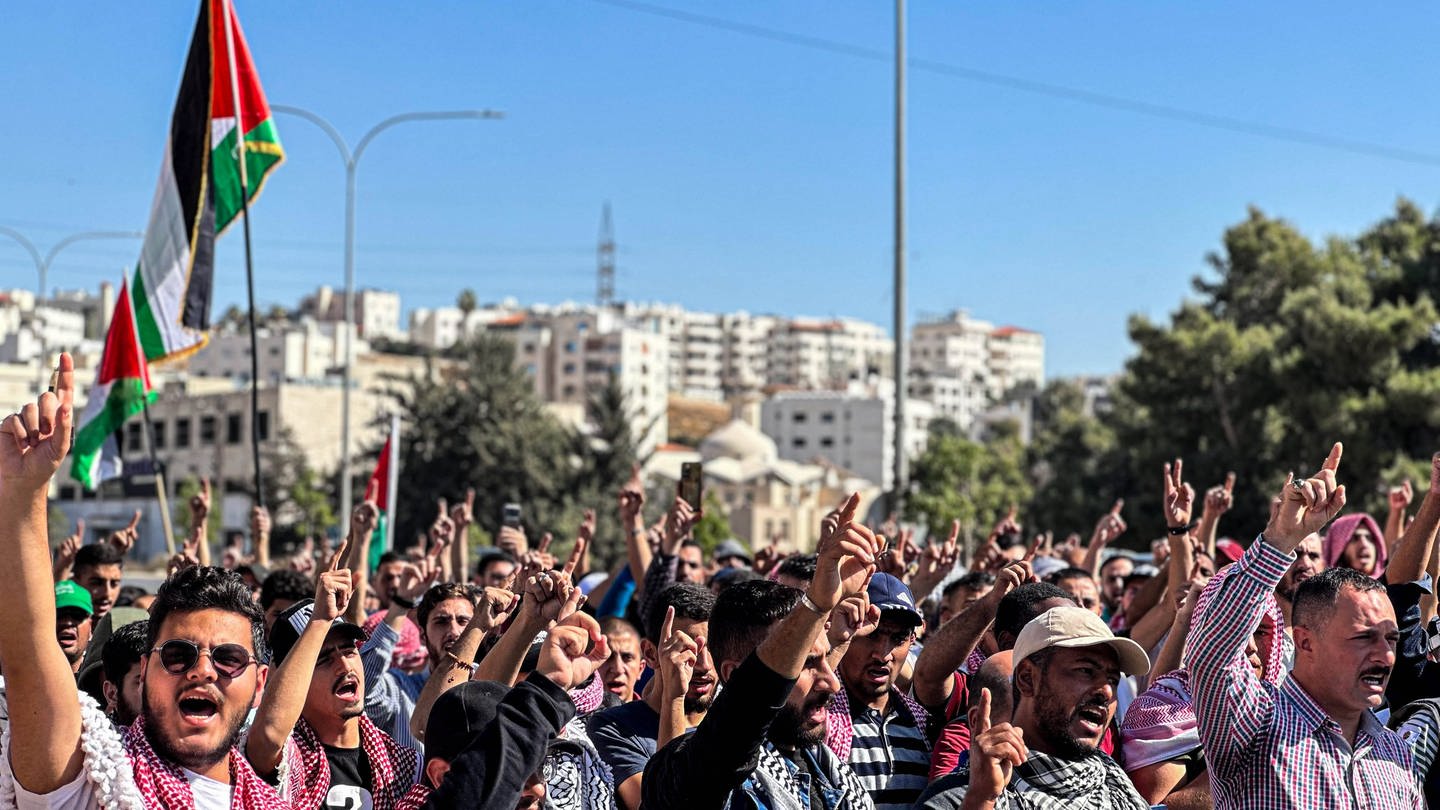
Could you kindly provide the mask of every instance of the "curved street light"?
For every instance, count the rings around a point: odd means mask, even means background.
[[[341,516],[348,516],[351,508],[352,492],[350,469],[350,396],[352,365],[352,334],[355,330],[354,293],[354,255],[356,175],[359,161],[369,144],[382,132],[396,125],[409,122],[452,120],[492,120],[504,118],[504,112],[486,109],[450,111],[432,111],[403,113],[382,120],[363,134],[352,151],[339,131],[327,120],[313,111],[292,105],[272,104],[270,110],[301,118],[317,126],[333,141],[345,166],[346,180],[344,263],[345,279],[344,304],[345,317],[344,362],[342,367],[341,484]]]
[[[49,269],[57,255],[65,248],[77,242],[87,240],[128,238],[143,238],[143,233],[136,231],[106,231],[98,230],[79,232],[65,237],[53,245],[47,253],[42,256],[35,244],[21,232],[6,226],[0,226],[0,235],[7,236],[22,246],[30,255],[37,269],[39,285],[38,292],[38,300],[44,300]]]

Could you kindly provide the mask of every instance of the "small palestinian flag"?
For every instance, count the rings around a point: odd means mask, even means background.
[[[370,566],[373,571],[378,565],[380,556],[391,548],[393,532],[393,511],[391,507],[395,498],[399,467],[399,443],[400,429],[398,416],[391,416],[391,428],[367,487],[367,498],[373,497],[380,509],[380,518],[370,544]]]
[[[154,399],[146,360],[140,348],[127,284],[123,282],[110,324],[95,382],[74,434],[72,456],[71,476],[91,491],[103,481],[120,475],[114,434],[131,417],[142,411],[146,402]]]
[[[284,156],[271,115],[231,0],[202,0],[201,6],[170,125],[169,136],[134,283],[135,313],[141,343],[148,361],[156,362],[190,354],[204,346],[210,322],[215,238],[233,222],[242,208],[242,184],[253,201]],[[245,149],[238,148],[242,131]]]

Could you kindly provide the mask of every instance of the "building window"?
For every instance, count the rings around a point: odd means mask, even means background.
[[[163,421],[156,421],[153,426],[153,439],[155,450],[165,449],[166,445],[166,423]]]
[[[570,341],[565,343],[564,348],[565,353],[575,353],[577,350],[577,345],[575,341]]]
[[[792,416],[792,421],[797,424],[805,423],[807,420],[807,414],[803,412],[795,412]]]
[[[834,441],[833,437],[827,437],[822,437],[819,441],[821,447],[829,448],[834,446]]]
[[[241,429],[242,423],[240,414],[228,414],[226,417],[227,422],[226,427],[226,440],[227,444],[239,444],[241,440]]]
[[[807,445],[807,440],[803,437],[795,437],[792,441],[792,446],[797,449],[804,449]]]
[[[270,415],[268,411],[259,411],[257,414],[256,428],[257,436],[260,441],[267,441],[270,437]]]
[[[576,364],[572,363],[566,363],[563,367],[563,374],[574,374],[576,371]]]
[[[141,426],[139,422],[132,422],[126,425],[126,433],[125,444],[128,452],[138,452],[142,449],[141,434]]]
[[[192,420],[188,417],[178,417],[175,424],[174,446],[178,449],[184,449],[190,447],[191,439],[191,424]]]
[[[217,420],[215,416],[201,416],[199,430],[200,430],[199,443],[202,445],[209,445],[215,443],[217,438]]]
[[[823,423],[828,424],[834,423],[835,419],[835,413],[827,411],[822,413],[819,420]]]

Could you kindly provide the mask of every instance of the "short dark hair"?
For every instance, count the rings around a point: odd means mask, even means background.
[[[143,596],[149,595],[149,592],[144,587],[136,585],[122,585],[114,605],[116,607],[124,607],[133,606],[136,600]]]
[[[125,561],[125,556],[117,547],[108,542],[101,542],[82,546],[76,554],[72,567],[72,571],[77,571],[84,567],[96,567],[104,565],[118,565],[123,568]]]
[[[405,553],[393,551],[387,551],[382,553],[377,562],[377,567],[390,563],[399,562],[409,563],[414,561],[412,556]]]
[[[1036,606],[1045,600],[1059,598],[1075,605],[1075,600],[1070,594],[1053,584],[1046,582],[1028,582],[1020,585],[1002,598],[997,608],[994,629],[997,639],[1003,634],[1007,633],[1012,637],[1017,637],[1024,626],[1039,615]]]
[[[121,627],[113,632],[101,648],[101,657],[105,680],[117,686],[121,684],[132,667],[141,660],[148,651],[149,621],[136,621]]]
[[[430,613],[440,604],[451,599],[463,599],[469,601],[473,608],[477,603],[477,598],[474,590],[467,584],[448,582],[443,582],[434,585],[426,591],[416,608],[418,624],[423,634]]]
[[[514,565],[518,565],[516,559],[508,551],[501,550],[484,555],[476,563],[476,576],[479,577],[483,576],[490,566],[497,562],[508,562]]]
[[[619,616],[608,616],[600,621],[600,626],[602,634],[607,635],[615,635],[619,636],[630,635],[640,638],[640,634],[634,626],[627,620]]]
[[[1100,568],[1102,570],[1114,562],[1121,561],[1129,562],[1134,568],[1135,562],[1132,558],[1125,554],[1119,553],[1114,553],[1103,561]]]
[[[1342,567],[1334,567],[1303,582],[1296,591],[1292,608],[1293,625],[1313,630],[1322,626],[1329,620],[1341,591],[1346,588],[1361,592],[1385,590],[1382,583],[1353,569]]]
[[[1010,674],[996,671],[995,667],[987,668],[983,666],[971,675],[968,682],[969,698],[967,706],[971,707],[978,706],[981,701],[981,689],[989,689],[992,697],[998,700],[1001,690],[1012,690],[1012,686]]]
[[[984,571],[972,571],[952,581],[945,586],[942,592],[942,597],[948,597],[960,589],[976,590],[985,587],[993,586],[995,582],[994,574]]]
[[[259,600],[261,607],[268,610],[279,598],[295,602],[315,596],[316,584],[305,574],[289,569],[280,569],[267,576],[261,586]]]
[[[708,641],[715,662],[744,660],[759,646],[775,624],[794,610],[802,595],[800,590],[769,580],[755,580],[741,583],[725,590],[716,600],[709,624],[710,637]]]
[[[693,547],[701,550],[702,556],[704,552],[704,548],[699,542],[692,538],[686,538],[681,542],[680,548]]]
[[[818,556],[813,553],[792,555],[781,562],[776,574],[789,576],[807,582],[813,580],[816,571]]]
[[[1044,581],[1058,585],[1060,582],[1072,579],[1088,579],[1094,582],[1094,578],[1090,572],[1084,569],[1076,567],[1068,567],[1057,570],[1045,577]]]
[[[251,590],[238,574],[215,566],[193,566],[178,572],[161,584],[151,609],[148,625],[147,648],[154,648],[159,640],[158,635],[165,620],[171,613],[186,613],[209,609],[216,609],[237,614],[249,620],[252,633],[252,647],[256,658],[263,663],[268,661],[269,653],[265,638],[264,613],[252,598]]]
[[[676,618],[694,621],[709,621],[713,614],[717,600],[707,588],[694,583],[684,582],[673,584],[661,591],[651,604],[649,612],[645,617],[645,638],[653,644],[659,644],[661,631],[667,608],[674,607]]]
[[[749,568],[725,568],[712,575],[708,583],[709,587],[715,589],[717,593],[722,592],[726,589],[742,582],[765,578],[759,573]]]

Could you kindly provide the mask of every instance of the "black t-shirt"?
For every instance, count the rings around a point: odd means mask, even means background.
[[[369,787],[373,782],[372,770],[362,748],[337,748],[326,745],[324,749],[330,769],[330,788],[321,806],[323,810],[372,810],[373,800]]]

